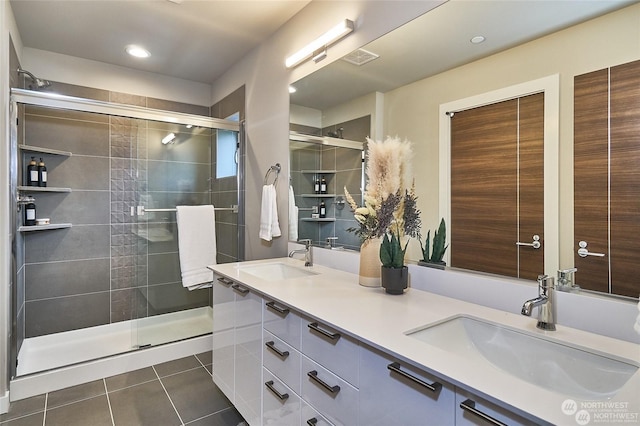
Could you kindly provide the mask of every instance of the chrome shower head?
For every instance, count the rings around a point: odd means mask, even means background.
[[[43,80],[34,76],[33,74],[26,70],[19,68],[18,67],[17,71],[20,75],[20,73],[25,74],[32,80],[35,85],[35,88],[33,84],[32,83],[29,87],[33,90],[37,90],[45,88],[50,86],[51,82],[47,80]]]

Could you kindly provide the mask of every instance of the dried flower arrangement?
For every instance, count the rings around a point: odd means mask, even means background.
[[[414,187],[411,177],[411,161],[413,154],[410,141],[389,137],[384,141],[377,141],[367,138],[367,164],[366,169],[367,187],[364,193],[364,207],[359,207],[345,186],[345,196],[354,212],[354,217],[360,226],[348,230],[359,236],[363,243],[371,239],[384,237],[381,245],[380,256],[383,266],[398,268],[403,266],[408,239],[403,248],[401,243],[402,237],[407,236],[420,239],[420,213],[417,207]]]

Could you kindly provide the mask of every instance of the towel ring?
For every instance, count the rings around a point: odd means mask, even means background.
[[[275,176],[272,184],[276,187],[276,185],[281,167],[280,163],[276,163],[276,164],[271,166],[266,173],[264,179],[264,185],[268,185],[268,177],[269,179],[270,174],[275,173]]]

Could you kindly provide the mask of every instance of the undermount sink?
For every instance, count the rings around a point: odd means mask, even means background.
[[[268,281],[275,281],[296,278],[301,278],[315,275],[319,275],[317,273],[309,270],[296,267],[283,263],[277,262],[279,263],[271,263],[239,267],[240,271],[247,273]]]
[[[573,397],[585,399],[602,399],[615,394],[638,371],[638,365],[632,361],[615,359],[609,356],[566,344],[539,336],[468,316],[457,316],[439,323],[406,332],[407,335],[444,350],[463,354],[467,359],[489,364],[529,383]]]

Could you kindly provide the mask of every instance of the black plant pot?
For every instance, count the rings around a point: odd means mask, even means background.
[[[398,295],[402,294],[408,285],[408,277],[409,275],[407,266],[400,268],[383,267],[381,269],[381,284],[382,286],[388,294]]]

